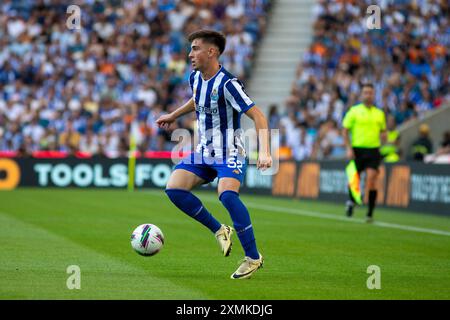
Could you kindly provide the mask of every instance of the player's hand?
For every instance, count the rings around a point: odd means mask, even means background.
[[[258,156],[257,165],[257,169],[261,169],[263,171],[271,167],[272,165],[272,158],[270,154],[259,154]]]
[[[156,124],[157,124],[159,128],[162,128],[167,130],[170,126],[176,119],[175,118],[172,114],[164,114],[166,115],[162,115],[156,120]]]
[[[352,148],[347,148],[346,153],[347,159],[351,160],[354,159],[354,152]]]

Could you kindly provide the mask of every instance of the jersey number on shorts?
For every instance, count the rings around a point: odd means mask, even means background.
[[[227,166],[230,168],[235,169],[235,168],[240,172],[238,173],[242,174],[242,169],[241,171],[242,165],[243,165],[241,161],[233,158],[229,158],[227,161]]]

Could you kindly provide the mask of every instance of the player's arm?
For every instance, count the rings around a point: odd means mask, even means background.
[[[256,130],[258,136],[259,148],[257,164],[257,168],[264,170],[272,166],[272,159],[270,153],[269,140],[269,136],[268,123],[266,118],[262,111],[257,106],[253,106],[244,113],[253,120]]]
[[[269,149],[269,144],[268,123],[265,116],[261,111],[248,96],[245,92],[241,83],[237,79],[233,79],[224,85],[224,93],[226,101],[229,105],[240,113],[245,113],[248,117],[252,119],[255,124],[258,137],[259,148],[257,164],[257,168],[264,170],[272,166],[272,160]]]
[[[156,121],[157,125],[161,128],[167,129],[170,125],[172,123],[177,119],[182,116],[191,112],[195,110],[195,103],[193,98],[189,99],[184,105],[179,108],[175,110],[171,113],[160,116]]]

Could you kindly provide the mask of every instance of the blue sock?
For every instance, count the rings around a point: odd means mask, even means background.
[[[190,192],[185,190],[179,189],[166,189],[165,191],[168,196],[173,203],[182,211],[193,218],[201,223],[208,228],[214,233],[220,229],[221,225],[206,209],[198,198]]]
[[[240,199],[238,193],[234,191],[229,190],[222,192],[219,198],[230,214],[237,234],[240,241],[244,249],[245,255],[253,259],[259,259],[259,254],[256,245],[253,229],[252,227],[249,213],[247,209]]]

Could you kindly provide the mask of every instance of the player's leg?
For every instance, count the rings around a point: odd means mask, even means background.
[[[184,169],[175,169],[171,174],[167,183],[166,189],[181,189],[189,191],[199,185],[203,184],[206,181],[194,173]]]
[[[228,177],[221,177],[219,181],[218,188],[219,199],[228,211],[231,217],[237,234],[245,253],[245,258],[237,270],[231,276],[232,279],[240,279],[249,278],[256,270],[262,266],[263,262],[263,258],[258,251],[256,244],[253,228],[248,210],[239,197],[240,180]]]
[[[215,233],[221,228],[221,224],[211,215],[201,202],[191,191],[193,188],[207,181],[207,177],[203,178],[191,171],[184,169],[175,169],[172,173],[170,177],[165,191],[171,201],[182,211],[202,224]]]
[[[367,168],[366,172],[367,176],[367,186],[369,191],[368,198],[368,207],[367,218],[367,222],[372,222],[373,220],[373,212],[376,204],[377,192],[377,188],[378,170],[373,168]]]
[[[381,163],[382,158],[378,148],[368,150],[368,156],[366,165],[367,183],[368,197],[368,201],[367,222],[373,222],[373,215],[374,209],[376,205],[377,193],[377,183],[379,172],[379,167]]]

